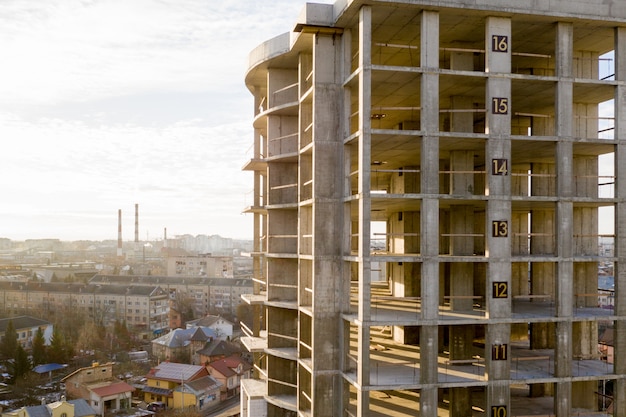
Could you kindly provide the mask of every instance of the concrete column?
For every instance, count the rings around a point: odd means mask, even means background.
[[[471,390],[464,388],[449,388],[449,413],[451,417],[472,417],[472,413]]]
[[[598,386],[598,381],[580,381],[578,382],[572,382],[571,386],[572,406],[574,408],[579,408],[591,410],[598,410],[598,399],[595,393],[599,391]]]
[[[416,211],[393,212],[387,221],[388,243],[389,251],[393,253],[414,254],[420,253],[420,213]],[[388,263],[389,275],[392,286],[393,295],[397,297],[419,297],[421,293],[421,264],[409,262],[399,263]],[[403,171],[393,174],[390,181],[389,190],[390,194],[415,194],[419,192],[420,184],[419,166],[404,167]],[[394,341],[406,344],[419,344],[419,328],[415,326],[394,326],[392,332]]]
[[[510,358],[512,352],[510,347],[511,335],[511,330],[509,325],[505,324],[490,324],[488,327],[485,341],[489,355],[485,357],[486,363],[486,376],[490,382],[487,393],[489,406],[504,405],[508,404],[510,395],[508,383],[510,372],[510,359],[504,360],[493,360],[491,353],[492,347],[506,345],[507,358]],[[498,381],[495,385],[491,384],[492,381]]]
[[[422,322],[420,338],[420,383],[427,385],[422,390],[420,398],[420,414],[424,417],[438,417],[438,391],[436,387],[438,371],[438,328],[436,324],[439,310],[439,205],[437,197],[429,197],[439,193],[439,81],[438,73],[439,61],[439,13],[432,11],[423,11],[421,15],[420,54],[420,62],[424,71],[421,77],[421,126],[424,133],[421,146],[421,193],[425,195],[421,207],[421,251],[422,256],[421,317]]]
[[[474,238],[466,235],[474,234],[474,206],[451,206],[450,213],[450,233],[454,236],[450,236],[450,255],[472,255],[474,251]],[[474,294],[474,269],[472,264],[455,262],[450,265],[450,308],[455,311],[472,311],[473,302],[472,298],[454,298],[457,297],[470,296]],[[456,151],[450,153],[450,170],[462,172],[458,174],[452,174],[451,191],[453,195],[467,195],[473,193],[474,175],[467,173],[474,170],[474,152]],[[466,348],[472,344],[473,332],[465,332],[463,327],[450,326],[450,332],[463,331],[463,336],[450,334],[450,359],[467,359],[472,353]],[[453,340],[459,343],[459,347],[455,348],[452,344]],[[471,339],[461,341],[467,337]]]
[[[531,195],[536,196],[556,196],[556,165],[551,163],[533,163],[531,166]]]
[[[474,237],[466,235],[474,234],[474,207],[470,205],[455,205],[450,208],[450,245],[450,255],[474,255]],[[452,262],[450,266],[450,308],[454,311],[473,311],[473,299],[468,297],[474,295],[474,266],[470,263]],[[450,152],[450,193],[454,196],[474,196],[474,152],[460,150]],[[474,330],[472,326],[449,326],[449,357],[453,360],[467,359],[471,358]],[[452,96],[451,101],[452,108],[457,111],[450,113],[450,131],[455,132],[469,133],[473,132],[473,113],[462,111],[473,108],[473,98],[461,96]],[[471,415],[471,395],[469,391],[464,389],[450,389],[450,416],[460,416]],[[451,70],[473,70],[473,54],[461,53],[455,53],[451,58]]]
[[[598,138],[598,105],[590,103],[573,103],[573,112],[572,135],[577,138]],[[595,80],[599,79],[599,54],[596,52],[581,50],[573,51],[574,58],[570,65],[571,71],[569,76],[578,78],[582,78]]]
[[[512,166],[511,151],[511,114],[512,96],[510,79],[496,76],[502,73],[506,74],[511,72],[511,18],[487,17],[485,26],[486,71],[495,76],[490,76],[487,81],[486,98],[486,131],[489,135],[486,146],[485,158],[486,174],[487,213],[485,217],[486,251],[488,258],[486,287],[485,291],[488,318],[510,318],[512,288],[511,241],[514,228],[511,206],[511,170]],[[494,406],[506,406],[510,414],[510,391],[508,383],[510,372],[510,350],[511,328],[506,324],[488,324],[485,342],[486,375],[489,381],[487,388],[487,410]],[[493,360],[491,353],[492,346],[507,345],[507,360]],[[505,37],[508,46],[506,50],[494,49],[494,37],[500,38]],[[500,298],[494,297],[494,284],[498,290],[502,290],[502,284],[506,285],[507,296]],[[506,104],[506,112],[500,113],[494,112],[494,100]],[[496,164],[500,168],[505,164],[504,171],[494,169],[494,160],[500,161]],[[498,224],[494,231],[494,221]]]
[[[578,197],[585,197],[598,198],[598,158],[594,156],[574,155],[574,160],[573,160],[575,176],[574,181],[574,195]]]
[[[457,297],[468,297],[473,295],[474,289],[473,265],[465,263],[452,263],[450,267],[450,309],[453,311],[472,311],[473,305],[473,300],[470,298],[454,298]],[[456,357],[453,359],[461,359]]]
[[[571,322],[558,322],[555,329],[556,333],[555,365],[555,376],[561,378],[567,378],[571,376],[572,352],[572,337],[573,335]],[[554,392],[555,403],[554,408],[557,416],[571,416],[572,402],[572,386],[570,381],[560,381],[555,384],[555,394]],[[586,393],[586,396],[594,398],[593,391]],[[549,386],[545,388],[552,389]]]
[[[370,308],[369,303],[371,292],[370,256],[371,187],[371,128],[370,124],[371,104],[371,10],[370,6],[364,6],[360,12],[359,35],[359,65],[361,69],[359,77],[359,129],[361,133],[358,149],[358,185],[359,207],[359,230],[358,255],[360,260],[359,281],[359,320],[366,321],[370,319]]]
[[[573,202],[559,201],[557,204],[557,246],[558,259],[556,282],[557,298],[556,296],[556,313],[558,317],[573,317],[573,305],[574,295],[573,291],[574,281],[574,266],[572,258],[573,254],[572,248],[573,216]],[[597,271],[596,273],[596,282],[597,280]]]
[[[554,394],[554,407],[556,416],[572,416],[571,410],[572,408],[571,400],[572,396],[572,382],[557,382],[554,386],[555,391]],[[587,393],[587,396],[595,399],[594,396]]]
[[[474,234],[474,207],[467,205],[455,205],[450,208],[450,246],[450,255],[474,255],[474,244],[473,237],[467,235]],[[450,308],[455,311],[471,311],[473,306],[473,300],[469,298],[454,298],[461,296],[471,296],[474,292],[473,287],[474,273],[472,264],[455,262],[450,265]],[[474,170],[473,152],[463,151],[455,151],[450,153],[450,170],[461,172],[457,174],[452,174],[451,189],[452,194],[461,196],[473,194],[473,174],[468,173]],[[464,353],[450,346],[451,359],[465,359],[470,352]],[[466,340],[462,345],[471,344],[472,333],[464,332],[465,337],[469,336],[471,340]],[[458,340],[458,336],[451,335],[450,340]],[[451,332],[458,328],[451,326]],[[460,352],[462,357],[456,357]]]
[[[573,210],[574,255],[593,256],[598,256],[598,209],[590,207],[580,207]],[[575,294],[597,294],[598,278],[598,262],[580,262],[573,265],[573,288],[575,307],[597,307],[597,297],[578,296]],[[597,178],[598,174],[598,159],[594,157],[574,156],[575,187],[574,194],[579,197],[586,197],[597,198],[598,194]],[[598,327],[597,322],[589,321],[573,322],[573,341],[572,352],[574,357],[597,357]],[[590,404],[584,398],[592,397],[589,390],[585,394],[583,389],[590,389],[592,385],[583,383],[575,383],[573,387],[572,406],[579,408]]]
[[[371,264],[370,260],[371,210],[371,174],[370,170],[371,158],[371,127],[370,123],[371,107],[371,47],[372,41],[371,24],[371,6],[363,6],[359,13],[359,101],[359,109],[358,123],[361,134],[358,147],[358,191],[359,231],[358,256],[359,260],[358,317],[360,322],[358,334],[358,355],[357,382],[362,389],[370,385],[370,359],[369,355],[370,337],[370,331],[369,322],[371,318]],[[359,389],[357,393],[357,417],[369,417],[369,390]]]
[[[359,229],[359,223],[358,218],[355,222],[351,217],[351,208],[349,203],[344,205],[344,232],[343,237],[345,246],[344,253],[353,253],[357,252],[359,243],[357,234]],[[345,30],[342,36],[342,47],[343,57],[341,71],[343,79],[347,78],[351,71],[353,30]],[[343,94],[343,113],[342,122],[343,138],[348,137],[351,133],[351,119],[352,107],[347,103],[351,103],[353,93],[350,87],[344,87]],[[344,197],[348,197],[359,190],[352,190],[351,172],[352,158],[351,152],[343,151],[343,189]],[[348,263],[349,267],[344,272],[349,278],[347,279],[348,295],[346,301],[349,306],[345,307],[349,310],[350,300],[350,282],[352,279],[353,269],[357,270],[355,263]],[[343,347],[349,351],[349,344]]]
[[[614,273],[615,283],[615,316],[621,317],[626,316],[626,85],[617,85],[615,95],[615,137],[617,141],[615,156],[615,173],[616,177],[615,196],[615,256],[617,260]],[[618,320],[615,323],[614,340],[615,354],[614,373],[619,374],[626,374],[626,321]],[[616,80],[623,82],[626,81],[626,28],[616,28],[615,39]],[[614,393],[614,410],[626,410],[626,380],[620,378],[615,382]]]
[[[530,250],[532,255],[543,255],[552,256],[556,254],[555,245],[555,210],[542,210],[534,209],[531,214],[531,237]],[[556,296],[556,269],[554,263],[544,262],[532,262],[531,267],[531,289],[533,294]],[[556,166],[551,164],[533,164],[533,174],[538,173],[544,175],[531,178],[531,195],[555,195],[557,190],[553,189],[555,181],[552,176],[555,172]],[[530,330],[530,344],[532,349],[554,348],[556,343],[553,323],[531,323]],[[542,389],[534,388],[535,391],[543,391]]]
[[[255,211],[253,215],[253,251],[258,254],[266,249],[261,242],[261,238],[265,235],[265,231],[267,216]],[[261,171],[254,171],[254,188],[253,207],[260,207],[265,204],[261,196],[265,194],[265,176],[261,175]],[[254,134],[254,160],[261,160],[267,151],[267,146],[260,129],[255,129]],[[262,306],[254,303],[251,307],[253,312],[252,326],[251,330],[254,337],[259,337],[262,323],[261,318]],[[265,264],[260,256],[253,256],[253,276],[258,280],[266,279],[265,272]],[[259,353],[253,353],[253,358],[254,364],[252,376],[256,379],[261,377],[259,369],[263,369],[262,360],[262,355]],[[255,90],[255,112],[261,105],[262,96]],[[259,282],[255,281],[253,285],[253,294],[260,294],[261,286]]]
[[[557,240],[559,236],[556,230],[556,222],[563,216],[567,221],[567,208],[561,203],[553,210],[542,210],[534,209],[531,214],[531,254],[552,256],[557,254]],[[567,171],[561,164],[567,161],[566,157],[571,157],[571,149],[563,148],[567,155],[560,156],[555,148],[555,163],[532,163],[531,168],[532,173],[531,182],[531,195],[536,196],[556,196],[559,189],[566,197],[568,193],[564,187],[568,184],[566,178],[558,178],[563,181],[557,188],[557,170]],[[540,263],[534,262],[531,267],[531,285],[533,294],[551,295],[557,300],[557,269],[562,273],[566,273],[561,266],[557,267],[552,263]],[[563,135],[567,126],[567,103],[568,89],[560,79],[557,85],[557,96],[555,106],[556,119],[554,129],[549,125],[537,123],[533,125],[533,135],[551,135],[560,128]],[[530,342],[531,348],[555,348],[557,343],[554,323],[530,323],[531,338]],[[560,77],[566,77],[571,71],[571,65],[566,57],[571,57],[571,45],[569,55],[567,51],[567,31],[561,26],[557,31],[556,47],[557,53],[557,67],[562,64],[565,68],[560,69]],[[532,395],[541,395],[552,388],[538,384],[534,384],[531,389]],[[561,140],[556,147],[562,146]],[[571,80],[569,84],[571,89]]]
[[[599,357],[598,350],[598,321],[586,321],[584,322],[574,322],[572,331],[573,336],[573,340],[577,342],[573,346],[572,352],[575,357],[591,358],[589,357],[597,358]]]
[[[574,304],[576,308],[593,308],[598,306],[598,296],[585,296],[585,294],[597,294],[598,288],[598,284],[597,280],[598,270],[597,263],[593,262],[594,263],[579,262],[574,264],[573,275],[573,280]],[[596,277],[595,282],[588,278],[594,276],[594,272]]]
[[[357,221],[351,221],[350,224],[350,249],[351,253],[358,253],[359,239],[358,233],[359,229],[359,222]]]
[[[316,35],[313,41],[313,81],[315,93],[313,100],[313,172],[316,173],[312,183],[313,195],[312,219],[306,221],[313,221],[312,264],[313,310],[315,314],[312,319],[311,339],[312,347],[312,392],[308,393],[312,400],[311,411],[312,415],[337,415],[342,413],[342,397],[338,395],[340,391],[335,389],[335,380],[340,368],[340,350],[334,347],[341,334],[340,326],[341,322],[340,314],[345,309],[341,302],[327,302],[338,299],[337,294],[343,292],[341,281],[336,278],[343,275],[343,263],[338,255],[342,253],[343,240],[338,235],[343,229],[343,202],[342,175],[343,151],[343,139],[339,122],[339,116],[342,112],[342,92],[341,80],[335,79],[339,73],[333,64],[337,55],[334,37],[327,35]]]
[[[474,115],[473,112],[464,110],[471,110],[473,106],[473,100],[471,97],[459,96],[451,96],[451,105],[453,110],[458,110],[450,114],[450,131],[454,132],[473,133],[473,119]],[[452,70],[461,70],[464,68],[456,68],[452,66]]]
[[[370,328],[371,327],[359,325],[358,328],[358,334],[357,334],[359,346],[357,369],[357,381],[360,387],[363,387],[369,385],[370,378],[369,357],[369,350]],[[357,404],[357,417],[368,417],[369,415],[370,398],[368,390],[359,389],[357,392],[357,396],[356,400]],[[367,350],[362,348],[363,345],[367,346]],[[365,361],[367,363],[367,367],[363,366]],[[364,358],[366,352],[368,358]]]
[[[420,216],[419,211],[405,211],[403,212],[395,212],[391,214],[387,221],[389,237],[388,238],[389,250],[394,253],[415,254],[419,253],[420,249],[419,245],[420,237]],[[415,194],[419,193],[419,183],[420,179],[419,166],[407,166],[401,172],[393,173],[389,186],[389,194]]]
[[[260,238],[264,235],[263,230],[266,217],[259,212],[255,211],[253,215],[253,251],[258,254],[263,250]],[[254,171],[254,188],[253,207],[259,207],[262,205],[261,196],[263,193],[263,177],[259,171]],[[253,311],[252,332],[254,337],[258,337],[261,329],[261,305],[256,304],[251,306]],[[259,129],[255,129],[254,136],[254,160],[260,160],[263,152],[263,138]],[[253,276],[258,280],[262,279],[264,275],[262,260],[261,256],[253,256]],[[253,287],[253,294],[260,294],[260,283],[254,280]],[[259,373],[256,367],[252,369],[256,378],[260,377]],[[259,365],[260,361],[259,355],[255,354],[255,364]]]
[[[450,193],[455,196],[470,196],[474,194],[474,151],[450,151],[450,170],[451,172]]]
[[[450,53],[450,68],[455,70],[459,70],[474,71],[474,55],[472,52],[454,51]]]
[[[419,264],[410,262],[398,263],[391,262],[387,264],[390,274],[393,278],[392,285],[392,289],[394,297],[420,297],[421,279],[421,269]]]
[[[420,383],[425,384],[433,384],[437,383],[438,378],[438,365],[437,361],[438,353],[438,327],[435,325],[422,325],[420,333]],[[438,416],[438,391],[436,387],[428,385],[421,390],[420,401],[420,415],[425,416],[434,417]]]
[[[598,138],[598,128],[599,112],[598,105],[585,103],[574,103],[574,114],[573,137],[578,138]],[[598,56],[596,56],[594,61],[598,61]],[[585,78],[591,78],[590,76]]]
[[[511,224],[510,228],[511,234],[511,255],[516,256],[529,255],[528,236],[528,212],[524,211],[516,211],[511,213]],[[529,272],[528,262],[520,262],[511,264],[511,297],[518,295],[525,295],[529,293],[529,286],[528,282]],[[520,175],[511,178],[512,195],[519,196],[527,196],[529,192],[529,188],[526,174],[531,166],[523,164],[512,167],[512,172]],[[511,340],[528,340],[528,324],[515,324],[511,326]]]
[[[530,336],[530,349],[554,349],[556,344],[555,335],[555,323],[532,323],[531,321],[529,330]]]
[[[421,297],[421,264],[410,262],[403,262],[401,263],[388,263],[389,270],[391,271],[390,276],[393,277],[393,295],[396,297]],[[392,330],[393,341],[403,344],[419,345],[419,327],[415,326],[394,326]]]
[[[578,256],[598,256],[598,251],[597,237],[598,235],[598,209],[591,207],[574,207],[573,212],[574,244],[573,253]],[[589,265],[595,265],[597,271],[597,261]],[[597,280],[595,284],[597,288]],[[589,277],[590,281],[593,278]]]
[[[390,180],[390,193],[395,194],[416,194],[420,192],[420,181],[421,176],[419,171],[421,167],[417,166],[406,166],[401,168],[401,171],[394,173]]]
[[[571,238],[573,234],[573,204],[572,200],[574,188],[573,175],[573,151],[572,132],[573,110],[573,23],[558,22],[557,26],[556,43],[556,64],[558,81],[556,91],[556,118],[557,150],[556,155],[557,177],[557,248],[558,260],[556,282],[557,295],[556,300],[556,315],[561,318],[573,319],[573,246]],[[556,323],[555,376],[563,378],[571,376],[573,345],[571,321]],[[559,382],[556,387],[555,410],[558,417],[571,416],[572,406],[571,382]],[[594,395],[592,390],[589,395]]]
[[[530,164],[524,163],[516,163],[516,161],[511,161],[513,162],[511,170],[512,174],[519,174],[514,176],[510,179],[511,187],[511,196],[529,196],[529,190],[528,177],[527,175],[530,169]]]

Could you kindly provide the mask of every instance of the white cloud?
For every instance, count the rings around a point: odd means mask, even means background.
[[[0,7],[0,36],[3,40],[3,79],[12,80],[0,86],[0,101],[13,100],[40,103],[59,103],[66,100],[79,101],[156,90],[215,91],[226,86],[242,86],[246,54],[262,40],[274,36],[275,26],[281,32],[289,30],[303,4],[292,1],[264,1],[252,2],[230,1],[178,1],[136,0],[130,1],[32,0],[11,2]]]
[[[0,210],[0,230],[6,233],[12,228],[11,215],[43,216],[47,214],[77,212],[89,217],[90,211],[104,217],[108,212],[113,220],[117,209],[140,203],[149,215],[160,218],[169,224],[173,233],[216,233],[225,234],[235,232],[239,237],[248,235],[247,223],[240,214],[245,205],[245,194],[251,187],[251,175],[241,171],[247,139],[247,124],[212,127],[196,125],[192,122],[181,123],[162,128],[151,128],[131,126],[90,127],[86,124],[56,120],[41,120],[34,124],[17,120],[1,125],[4,137],[20,139],[2,141],[0,152],[5,156],[2,170],[6,174],[0,177],[0,187],[5,195],[14,197],[11,204],[3,204]],[[223,222],[225,217],[231,219],[231,224]],[[151,226],[160,229],[168,224]],[[112,237],[115,229],[109,230]]]
[[[261,42],[290,30],[305,2],[289,0],[226,1],[200,0],[3,0],[0,4],[0,42],[4,59],[0,71],[0,152],[3,156],[0,185],[5,197],[0,208],[0,234],[12,238],[50,236],[65,238],[116,238],[118,208],[130,214],[138,202],[142,213],[141,229],[160,235],[164,226],[171,232],[245,237],[251,235],[251,217],[239,214],[249,202],[253,175],[240,171],[252,141],[252,96],[245,90],[244,79],[248,53]],[[132,230],[132,214],[125,217],[126,230]]]

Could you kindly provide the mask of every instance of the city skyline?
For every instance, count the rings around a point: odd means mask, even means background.
[[[43,238],[106,240],[117,238],[117,210],[123,211],[123,240],[134,239],[134,204],[139,204],[140,240],[162,238],[165,227],[169,236],[188,234],[207,234],[246,239],[251,236],[252,217],[240,213],[251,203],[250,173],[240,171],[252,142],[252,99],[243,82],[248,53],[262,40],[281,34],[298,15],[305,4],[288,0],[247,3],[228,1],[216,3],[191,0],[183,2],[147,0],[128,2],[114,1],[58,0],[46,2],[3,2],[0,6],[0,31],[5,59],[0,72],[4,81],[0,86],[0,150],[3,156],[0,184],[4,196],[0,209],[0,236],[15,240]]]

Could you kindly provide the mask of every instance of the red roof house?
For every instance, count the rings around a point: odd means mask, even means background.
[[[222,387],[222,395],[223,399],[239,395],[241,379],[246,379],[251,377],[250,373],[252,368],[251,364],[244,359],[237,355],[234,355],[229,357],[217,360],[208,364],[207,368],[211,376],[223,384]]]

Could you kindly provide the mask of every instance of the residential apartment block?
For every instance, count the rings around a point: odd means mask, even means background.
[[[233,278],[233,256],[213,256],[209,254],[203,254],[201,255],[167,256],[167,276],[201,276],[215,278]]]
[[[169,294],[158,286],[137,286],[133,285],[105,286],[95,284],[30,282],[26,283],[6,282],[0,282],[0,312],[5,315],[22,314],[26,312],[36,312],[48,316],[68,314],[74,314],[77,310],[107,325],[111,325],[116,321],[125,321],[128,327],[133,329],[136,334],[145,339],[150,339],[168,328]]]
[[[265,42],[251,52],[245,81],[254,98],[254,151],[244,168],[254,173],[254,202],[246,211],[254,215],[254,294],[243,298],[257,309],[257,322],[244,342],[255,355],[256,380],[242,383],[242,414],[248,416],[480,416],[554,415],[562,417],[626,413],[626,4],[619,0],[555,1],[513,0],[411,0],[386,1],[338,0],[333,4],[307,4],[289,32]],[[615,309],[598,308],[598,269],[610,263],[615,271]],[[600,325],[614,328],[615,363],[605,361],[598,348]],[[383,282],[373,279],[373,265],[385,264]],[[600,240],[613,240],[613,252],[599,251]]]
[[[242,303],[241,295],[253,293],[253,281],[249,279],[215,278],[192,276],[158,276],[140,275],[134,276],[98,275],[90,280],[90,284],[106,286],[126,285],[141,286],[159,286],[174,298],[177,294],[190,299],[196,317],[203,317],[210,313],[222,313],[235,314],[238,305]]]

